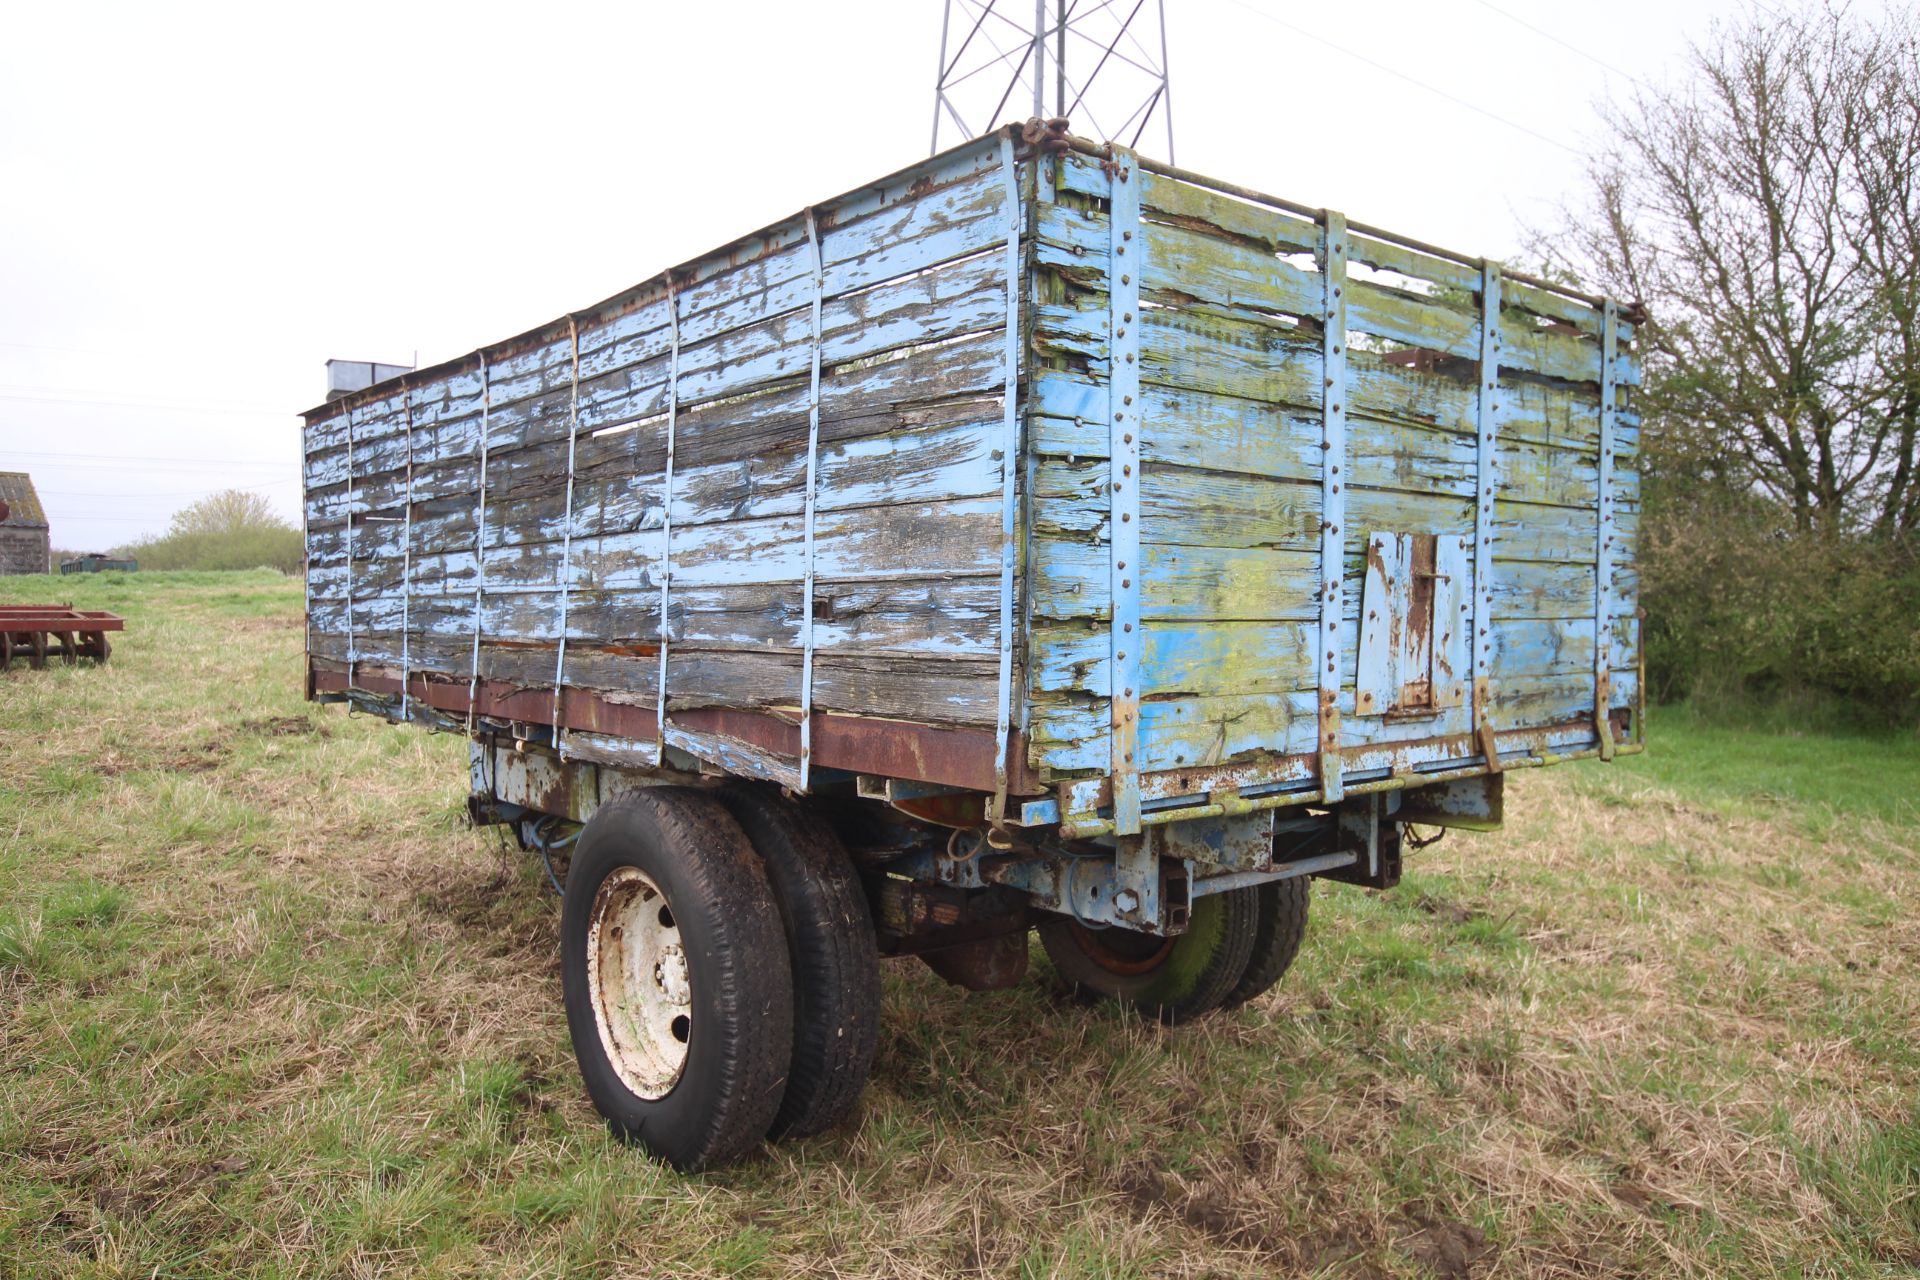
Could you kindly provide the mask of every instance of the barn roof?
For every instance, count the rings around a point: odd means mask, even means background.
[[[46,527],[48,522],[43,508],[27,473],[0,471],[0,502],[4,502],[10,511],[7,518],[0,523],[7,526]]]

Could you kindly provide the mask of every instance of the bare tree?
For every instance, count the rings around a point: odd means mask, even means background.
[[[1669,463],[1681,470],[1714,471],[1781,501],[1801,531],[1894,533],[1920,530],[1920,97],[1920,52],[1913,15],[1898,11],[1875,23],[1832,7],[1785,14],[1755,7],[1690,50],[1690,75],[1675,87],[1648,88],[1605,110],[1611,142],[1591,163],[1589,204],[1537,243],[1552,265],[1647,304],[1652,353],[1647,407],[1659,420]]]

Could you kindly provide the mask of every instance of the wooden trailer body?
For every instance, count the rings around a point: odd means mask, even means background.
[[[1640,647],[1633,548],[1638,505],[1635,317],[1619,307],[1320,212],[1031,127],[980,139],[811,209],[599,304],[457,360],[374,385],[305,415],[309,691],[384,715],[546,745],[560,764],[766,778],[801,793],[852,783],[874,796],[960,795],[993,828],[1097,838],[1640,748]]]

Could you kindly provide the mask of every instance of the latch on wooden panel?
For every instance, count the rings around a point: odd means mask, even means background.
[[[1423,718],[1463,704],[1465,693],[1463,671],[1467,663],[1466,562],[1463,538],[1423,533],[1375,532],[1369,535],[1361,607],[1360,648],[1356,687],[1356,714]]]

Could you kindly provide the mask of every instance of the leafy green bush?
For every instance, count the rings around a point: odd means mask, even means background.
[[[1920,714],[1920,537],[1795,531],[1789,515],[1772,503],[1714,487],[1650,486],[1640,548],[1650,695],[1661,701],[1689,698],[1708,705],[1742,698],[1839,700],[1863,721],[1910,723]]]
[[[302,533],[275,513],[266,499],[256,493],[233,489],[207,497],[174,514],[166,535],[130,544],[124,551],[138,558],[143,570],[230,570],[272,567],[288,574],[300,570],[304,553]]]

